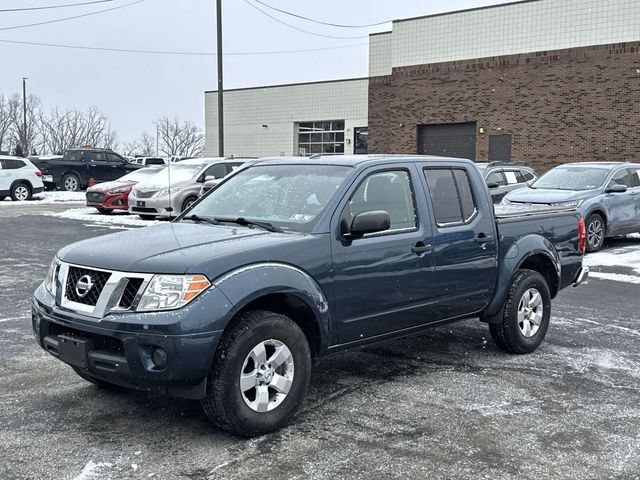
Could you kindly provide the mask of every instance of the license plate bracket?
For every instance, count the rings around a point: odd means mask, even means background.
[[[145,201],[141,201],[139,199],[136,203],[136,206],[140,207],[144,207],[146,206],[146,202]]]
[[[74,366],[86,368],[88,365],[87,355],[94,343],[89,339],[73,335],[65,334],[57,335],[59,357],[61,361]]]

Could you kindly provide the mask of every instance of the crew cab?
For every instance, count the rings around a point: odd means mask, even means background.
[[[90,382],[165,393],[200,400],[206,414],[219,426],[243,437],[265,433],[285,425],[301,405],[309,383],[312,363],[335,351],[408,334],[456,320],[477,317],[488,324],[491,335],[499,349],[518,354],[533,352],[543,341],[551,319],[551,301],[563,288],[583,282],[589,271],[581,265],[585,247],[584,222],[574,209],[533,210],[521,207],[495,214],[491,198],[480,171],[471,161],[439,157],[359,156],[267,158],[229,176],[170,223],[84,240],[61,249],[54,258],[46,280],[36,289],[32,304],[32,324],[39,345]]]
[[[97,183],[116,180],[128,173],[143,166],[130,163],[123,157],[108,149],[84,148],[67,150],[62,158],[52,158],[45,161],[33,160],[34,164],[42,171],[45,185],[51,185],[56,188],[68,191],[77,191]]]

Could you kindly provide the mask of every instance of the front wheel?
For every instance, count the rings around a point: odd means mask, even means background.
[[[209,379],[207,393],[201,404],[208,417],[221,428],[239,436],[249,437],[271,432],[287,424],[302,403],[308,387],[311,369],[311,354],[307,339],[300,327],[288,317],[268,311],[250,311],[242,314],[237,324],[223,338],[217,352]]]
[[[489,325],[491,335],[498,347],[507,352],[520,354],[534,352],[544,339],[550,322],[551,306],[551,298],[547,282],[541,274],[532,270],[523,269],[517,272],[508,293],[503,310],[503,314],[499,323]]]
[[[183,201],[181,212],[183,212],[189,208],[192,204],[196,202],[198,198],[195,196],[191,196],[187,198]]]
[[[605,238],[606,227],[604,220],[600,214],[592,214],[586,220],[585,227],[587,239],[587,252],[595,252],[600,250],[603,246]]]

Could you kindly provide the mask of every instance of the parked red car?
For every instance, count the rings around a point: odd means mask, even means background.
[[[96,208],[102,214],[107,214],[111,213],[115,210],[128,210],[128,196],[133,186],[139,182],[148,178],[156,174],[162,170],[165,166],[153,166],[134,171],[114,181],[108,182],[100,183],[88,188],[86,194],[86,202],[87,206]]]

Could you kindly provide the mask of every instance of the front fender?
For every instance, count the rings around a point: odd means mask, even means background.
[[[213,286],[221,291],[230,302],[233,307],[233,315],[255,300],[270,294],[289,294],[297,297],[304,302],[311,310],[315,318],[320,335],[321,350],[325,350],[329,338],[330,326],[330,316],[329,305],[324,293],[318,284],[309,274],[294,266],[277,262],[266,262],[243,266],[225,274],[213,281]],[[214,330],[223,330],[232,317],[226,316],[224,325],[216,325]]]
[[[554,245],[546,238],[541,235],[535,234],[531,234],[520,238],[509,247],[505,255],[501,257],[498,274],[498,278],[493,299],[485,310],[482,316],[485,321],[491,322],[490,318],[501,313],[504,304],[515,274],[527,260],[536,255],[541,255],[548,259],[553,266],[557,277],[557,284],[560,285],[561,275],[561,266],[560,257]],[[557,292],[550,285],[551,294],[553,298]]]

